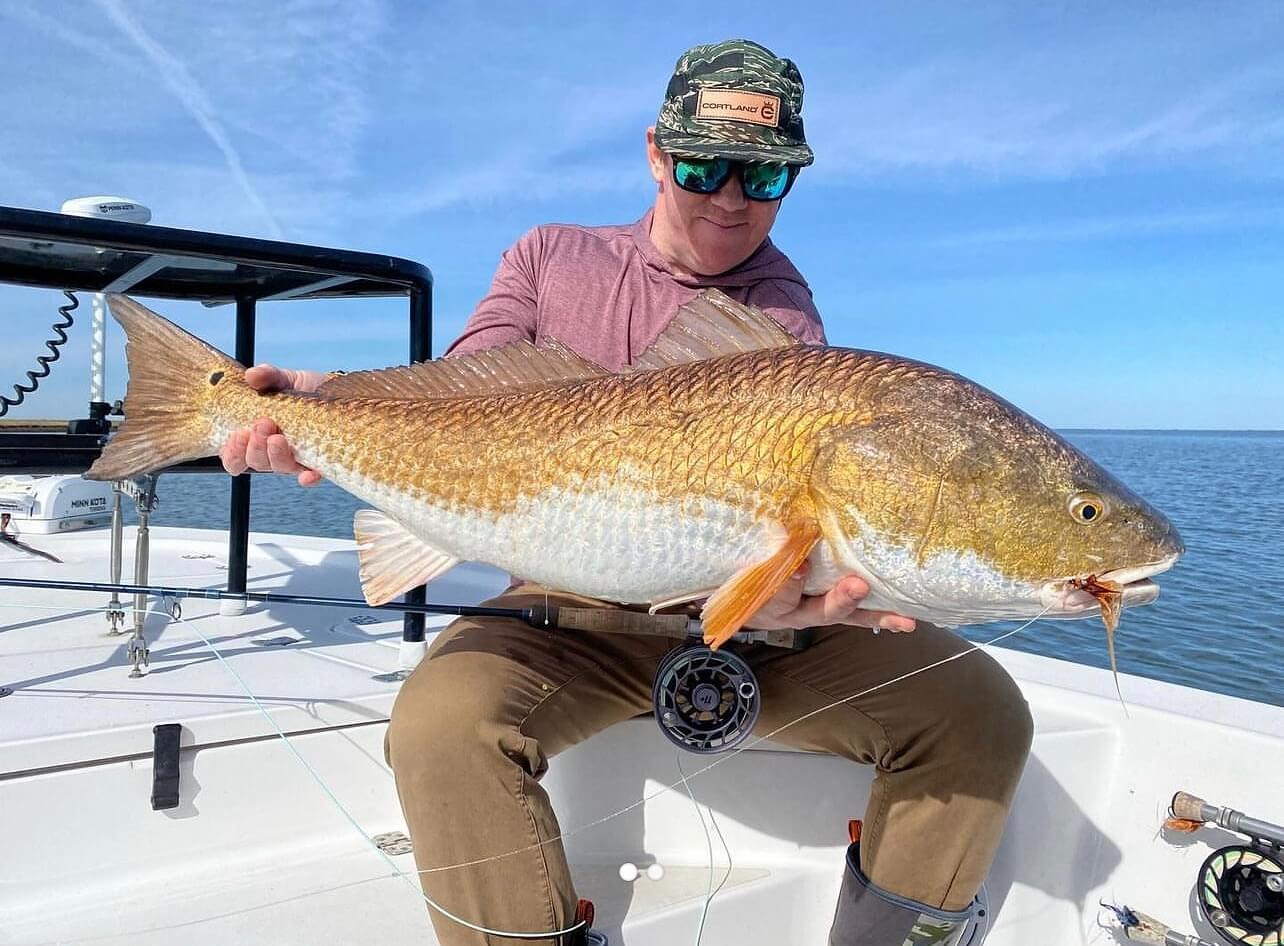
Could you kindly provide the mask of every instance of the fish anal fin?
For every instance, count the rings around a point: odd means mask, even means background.
[[[544,347],[537,347],[525,339],[497,347],[469,354],[412,365],[341,374],[327,380],[318,389],[319,394],[338,397],[405,399],[429,399],[494,395],[537,390],[558,384],[574,382],[606,374],[605,369],[581,357],[559,342],[551,341]]]
[[[725,583],[708,599],[702,612],[705,644],[715,650],[734,635],[794,574],[807,558],[820,537],[821,531],[814,518],[797,518],[786,526],[787,535],[777,550],[766,560],[744,568]]]
[[[707,290],[681,307],[654,343],[633,362],[630,370],[639,371],[653,370],[673,365],[757,350],[791,347],[802,344],[771,317],[758,308],[736,302],[719,290]]]
[[[354,515],[354,533],[356,538],[363,594],[370,605],[382,605],[408,590],[431,581],[458,563],[459,559],[432,547],[392,518],[377,510],[363,509]]]

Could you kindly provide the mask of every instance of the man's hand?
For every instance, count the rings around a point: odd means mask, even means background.
[[[806,596],[802,594],[808,568],[805,563],[773,598],[746,622],[746,627],[760,630],[795,629],[840,624],[910,633],[915,629],[915,620],[892,612],[861,609],[858,603],[870,592],[866,580],[854,575],[845,576],[825,595]]]
[[[275,423],[267,418],[260,418],[251,427],[231,433],[219,455],[226,471],[236,476],[248,469],[286,474],[297,474],[300,486],[313,486],[322,480],[321,474],[298,463],[288,442]],[[299,371],[278,368],[269,364],[261,364],[246,370],[245,380],[251,387],[259,391],[290,390],[309,392],[314,391],[327,379],[325,374],[313,371]]]

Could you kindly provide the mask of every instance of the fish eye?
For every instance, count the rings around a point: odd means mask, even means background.
[[[1104,516],[1106,509],[1104,500],[1099,496],[1090,492],[1080,492],[1071,497],[1069,504],[1069,512],[1078,522],[1087,524],[1097,521]]]

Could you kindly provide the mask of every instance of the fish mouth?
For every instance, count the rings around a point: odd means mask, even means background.
[[[1119,586],[1122,607],[1134,607],[1153,603],[1159,596],[1160,588],[1151,578],[1170,569],[1181,554],[1175,553],[1157,561],[1123,567],[1090,575],[1077,576],[1046,582],[1043,591],[1044,604],[1051,610],[1048,616],[1063,615],[1067,617],[1087,616],[1098,613],[1101,607],[1099,600],[1092,594],[1080,586],[1090,578],[1103,582],[1110,582]]]

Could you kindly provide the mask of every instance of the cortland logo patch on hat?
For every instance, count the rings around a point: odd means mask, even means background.
[[[694,117],[698,119],[718,119],[740,121],[771,127],[778,127],[780,119],[780,97],[772,95],[714,88],[703,88],[699,90]]]

